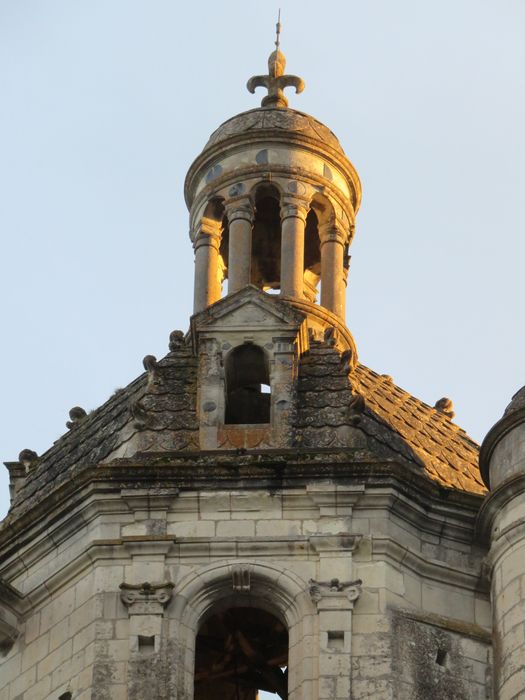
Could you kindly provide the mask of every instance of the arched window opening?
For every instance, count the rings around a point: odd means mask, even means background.
[[[225,295],[225,289],[224,281],[227,277],[228,251],[229,236],[228,221],[226,216],[224,202],[222,198],[218,197],[214,197],[207,202],[203,213],[202,220],[203,231],[205,235],[220,235],[219,249],[217,254],[208,253],[207,265],[206,270],[200,270],[200,273],[207,276],[207,284],[211,288],[210,293],[211,299],[207,299],[208,304],[213,303]]]
[[[255,198],[255,214],[252,237],[252,256],[251,279],[252,284],[266,291],[280,289],[281,245],[280,197],[277,189],[270,185],[264,185],[258,188]]]
[[[226,367],[226,397],[225,424],[261,424],[270,422],[271,393],[268,366],[264,351],[258,346],[251,344],[244,344],[234,349],[227,358]]]
[[[221,285],[221,296],[223,297],[227,295],[228,291],[228,282],[227,284],[228,272],[229,246],[229,227],[227,218],[225,214],[222,219],[222,232],[219,250],[218,270],[218,274]]]
[[[284,700],[288,699],[287,678],[288,654],[288,632],[285,625],[274,615],[264,610],[252,607],[233,607],[216,613],[207,618],[201,626],[196,640],[194,690],[194,700],[209,700],[214,697],[223,700],[255,700],[259,697],[267,697],[266,692]]]
[[[314,210],[310,209],[306,218],[305,235],[304,262],[304,294],[308,300],[314,302],[317,300],[318,288],[321,277],[321,258],[320,241],[318,227],[318,218]]]

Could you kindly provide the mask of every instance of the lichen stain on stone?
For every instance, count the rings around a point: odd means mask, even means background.
[[[96,645],[96,660],[93,671],[92,692],[92,700],[112,700],[112,686],[116,678],[116,670],[114,666],[115,662],[109,654],[107,642],[99,641]]]
[[[405,618],[401,615],[393,615],[393,648],[395,683],[396,689],[395,696],[407,700],[427,700],[431,698],[438,700],[469,700],[473,697],[471,683],[471,669],[467,659],[462,656],[460,643],[461,637],[455,633],[410,619]],[[406,695],[410,686],[410,695]]]

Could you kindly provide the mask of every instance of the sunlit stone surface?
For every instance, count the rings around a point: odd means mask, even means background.
[[[405,699],[508,700],[524,696],[525,594],[525,402],[520,391],[482,445],[480,476],[477,445],[453,422],[453,402],[444,397],[430,407],[360,363],[344,305],[349,278],[349,254],[362,192],[358,176],[333,133],[313,117],[289,108],[284,88],[304,89],[302,78],[287,75],[278,37],[267,74],[250,79],[248,89],[267,88],[261,107],[232,117],[214,132],[188,172],[185,187],[195,259],[194,311],[187,333],[172,331],[165,358],[144,357],[144,373],[90,414],[74,406],[65,433],[42,456],[26,448],[10,463],[11,509],[0,528],[0,700],[251,700],[278,697],[293,700]]]

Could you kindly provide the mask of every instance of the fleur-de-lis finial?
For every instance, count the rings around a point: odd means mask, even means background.
[[[283,92],[286,87],[295,87],[297,94],[304,90],[305,84],[302,78],[292,75],[285,75],[286,60],[284,55],[280,50],[280,34],[281,32],[280,9],[276,26],[276,39],[275,43],[276,49],[271,54],[268,60],[268,75],[252,76],[247,83],[247,88],[250,93],[254,93],[257,87],[264,87],[268,90],[268,94],[263,99],[261,103],[261,107],[271,107],[286,108],[288,105],[288,101]]]

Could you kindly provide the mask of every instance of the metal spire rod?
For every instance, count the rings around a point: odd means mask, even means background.
[[[282,27],[280,19],[281,14],[281,10],[279,7],[278,14],[278,20],[276,26],[276,38],[275,45],[277,50],[279,50],[280,44],[280,35]]]

